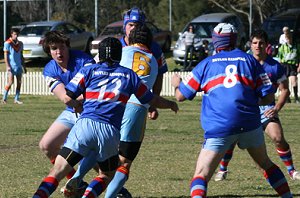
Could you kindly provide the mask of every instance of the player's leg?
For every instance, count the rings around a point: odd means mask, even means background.
[[[194,175],[190,185],[190,193],[192,198],[196,197],[198,198],[202,198],[206,197],[208,183],[212,176],[220,161],[230,146],[236,142],[236,135],[232,135],[234,136],[230,136],[222,138],[207,138],[203,144],[200,154],[199,154]]]
[[[280,122],[278,118],[268,123],[265,130],[265,131],[275,144],[276,150],[280,158],[285,165],[289,174],[292,179],[299,179],[300,181],[300,173],[296,171],[293,162],[292,153],[289,145],[285,139],[284,136],[282,127]]]
[[[119,148],[120,165],[117,170],[115,175],[112,181],[109,185],[106,192],[105,196],[106,198],[115,197],[119,194],[121,190],[125,183],[128,179],[131,165],[138,153],[144,136],[147,114],[147,109],[141,106],[136,105],[131,103],[127,103],[122,122],[120,143]],[[128,197],[130,194],[127,190]]]
[[[81,159],[82,157],[81,155],[65,147],[63,147],[60,153],[61,154],[57,156],[55,163],[53,167],[46,178],[44,178],[37,190],[33,196],[33,198],[45,198],[50,196],[56,189],[59,183],[73,168]]]
[[[297,77],[297,73],[296,68],[293,68],[293,72],[291,76],[289,77],[289,81],[290,80],[294,95],[295,102],[298,103],[299,103],[298,92],[298,88]]]
[[[215,176],[214,180],[217,181],[221,181],[226,179],[228,171],[228,165],[230,161],[232,158],[234,149],[236,144],[233,144],[226,152],[219,165],[219,169]]]
[[[22,79],[22,73],[18,74],[16,76],[17,81],[16,88],[16,92],[14,100],[15,105],[16,104],[22,104],[24,103],[20,101],[20,94]]]
[[[5,85],[3,94],[2,103],[6,103],[7,101],[9,91],[11,87],[14,82],[14,76],[12,72],[11,71],[7,71],[7,81],[8,79],[6,86]]]
[[[266,147],[264,140],[264,135],[261,127],[257,129],[246,133],[245,133],[241,135],[238,141],[238,144],[241,149],[245,149],[246,148],[248,152],[253,159],[264,172],[265,177],[269,183],[278,194],[279,196],[288,198],[292,197],[288,184],[284,175],[277,165],[275,165],[270,159],[267,154]]]

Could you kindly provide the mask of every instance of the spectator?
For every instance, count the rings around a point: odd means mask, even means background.
[[[279,42],[280,45],[287,43],[287,39],[290,34],[291,36],[289,27],[285,26],[282,31],[283,31],[283,34],[280,35]]]
[[[20,93],[22,80],[22,76],[23,72],[26,73],[26,68],[24,64],[23,52],[23,43],[17,39],[20,31],[16,28],[12,28],[10,32],[10,37],[9,39],[5,41],[3,50],[4,52],[4,58],[6,66],[6,70],[8,79],[8,83],[6,85],[4,89],[2,101],[0,101],[4,104],[8,103],[7,102],[8,94],[11,87],[14,82],[14,76],[16,76],[17,82],[16,91],[14,99],[14,103],[17,104],[22,104],[24,103],[20,101]]]
[[[205,39],[203,41],[202,39],[202,44],[199,49],[199,62],[208,57],[209,55],[209,41]]]
[[[300,45],[299,45],[295,42],[294,42],[291,34],[288,34],[286,38],[287,42],[281,45],[278,50],[278,57],[280,61],[285,68],[286,70],[286,74],[291,84],[294,95],[294,101],[295,103],[299,103],[298,92],[298,87],[297,76],[299,71],[300,73],[300,62],[299,64],[300,56]],[[290,99],[288,99],[288,102],[290,102]]]
[[[182,38],[184,39],[185,47],[184,65],[184,71],[187,71],[191,68],[193,60],[194,46],[194,39],[195,35],[193,26],[191,25],[189,25],[188,30],[183,33]]]
[[[241,149],[246,149],[255,162],[264,170],[264,175],[269,183],[278,194],[283,197],[292,197],[290,190],[285,177],[280,168],[273,163],[268,157],[260,120],[259,105],[265,105],[274,101],[274,92],[270,80],[265,72],[253,56],[238,49],[234,49],[237,37],[237,33],[235,27],[230,24],[224,23],[220,23],[213,29],[212,38],[217,54],[207,58],[201,62],[194,68],[189,76],[182,83],[180,76],[174,75],[172,79],[172,84],[175,88],[175,96],[178,101],[191,100],[195,97],[197,92],[204,92],[202,101],[201,120],[201,124],[204,130],[204,142],[197,161],[196,168],[190,187],[190,194],[192,198],[202,198],[206,197],[208,183],[225,152],[233,143],[237,143]]]
[[[169,108],[177,113],[178,107],[176,103],[152,94],[150,90],[132,70],[119,65],[122,52],[122,46],[119,40],[115,38],[108,37],[99,44],[99,64],[95,64],[90,66],[81,68],[72,80],[67,84],[65,93],[63,99],[66,104],[75,108],[77,112],[82,112],[80,117],[71,131],[59,154],[53,167],[46,178],[45,177],[32,198],[45,198],[52,194],[56,189],[60,180],[70,172],[77,163],[84,157],[88,156],[89,152],[93,150],[96,154],[95,158],[99,166],[99,175],[92,180],[84,193],[83,197],[98,197],[105,189],[113,177],[118,166],[118,150],[122,117],[124,113],[125,107],[130,95],[133,93],[142,104],[149,103],[160,108]],[[78,188],[78,182],[74,179],[73,182],[69,182],[69,187]],[[85,99],[82,107],[81,102],[75,99],[84,93]]]
[[[271,138],[275,145],[276,150],[280,158],[285,165],[291,178],[294,180],[300,180],[300,173],[296,171],[293,163],[292,153],[289,145],[285,139],[283,132],[282,126],[280,121],[278,113],[283,107],[290,93],[288,85],[288,81],[286,75],[284,67],[274,60],[271,56],[266,53],[265,49],[268,43],[268,38],[267,33],[261,30],[256,30],[251,36],[251,48],[254,56],[256,60],[260,62],[270,78],[275,89],[274,92],[279,88],[280,94],[276,104],[275,100],[269,105],[264,106],[260,106],[261,118],[261,122],[264,130],[267,135]],[[218,172],[215,177],[215,181],[225,180],[228,172],[227,168],[232,156],[235,145],[233,145],[231,149],[228,150],[223,158],[220,163],[220,168]]]

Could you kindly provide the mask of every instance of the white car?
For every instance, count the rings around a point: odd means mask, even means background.
[[[93,33],[85,31],[85,30],[78,27],[70,23],[63,21],[42,21],[38,22],[33,22],[28,24],[21,29],[18,39],[23,42],[24,46],[23,54],[24,58],[28,59],[39,58],[47,58],[48,56],[43,50],[42,43],[43,45],[44,35],[48,32],[54,30],[58,30],[64,32],[70,39],[70,45],[72,49],[76,49],[84,51],[90,54],[90,49],[91,43],[94,37]]]

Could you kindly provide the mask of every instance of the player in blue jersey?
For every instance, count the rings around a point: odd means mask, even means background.
[[[121,129],[121,136],[119,148],[119,152],[120,164],[112,181],[108,187],[105,196],[107,198],[118,197],[125,192],[119,193],[128,179],[131,165],[138,153],[143,140],[146,126],[146,122],[149,105],[147,104],[141,104],[133,94],[128,101],[123,118]],[[152,40],[152,34],[150,29],[144,25],[137,26],[129,32],[129,46],[123,47],[121,63],[119,64],[134,71],[145,83],[148,88],[152,89],[156,79],[158,71],[157,61],[150,51],[150,48]]]
[[[270,78],[276,93],[277,88],[279,88],[280,94],[277,103],[275,103],[275,99],[270,105],[260,106],[261,122],[266,133],[272,140],[274,142],[278,155],[285,165],[292,180],[300,180],[300,173],[296,171],[293,163],[292,153],[289,145],[284,137],[283,130],[279,118],[278,113],[283,107],[290,93],[288,86],[288,81],[284,67],[270,56],[269,56],[265,50],[268,44],[268,37],[266,33],[262,30],[256,30],[251,36],[251,50],[253,55],[260,63]],[[226,179],[227,173],[228,172],[227,167],[232,157],[235,144],[226,152],[220,163],[220,167],[218,172],[215,177],[215,181],[220,181]]]
[[[45,39],[43,45],[43,50],[53,58],[46,65],[43,72],[43,75],[51,91],[59,100],[63,101],[65,93],[65,86],[75,75],[79,70],[81,68],[87,65],[90,65],[96,63],[91,56],[77,50],[71,50],[69,38],[61,32],[57,31],[50,31],[45,35]],[[58,154],[60,149],[64,142],[71,129],[74,125],[76,121],[79,114],[76,114],[71,106],[67,106],[66,108],[51,125],[40,141],[39,146],[40,148],[46,155],[51,161],[52,164],[54,164],[55,159]],[[69,180],[75,172],[73,169],[67,177]]]
[[[66,87],[66,93],[64,97],[64,102],[77,110],[81,115],[72,129],[58,156],[57,157],[53,168],[42,182],[33,197],[35,198],[48,197],[54,192],[58,185],[59,181],[71,171],[76,164],[92,150],[96,153],[96,159],[99,165],[99,175],[91,181],[82,197],[95,198],[101,194],[109,183],[113,176],[118,165],[119,158],[118,155],[118,148],[120,137],[120,131],[122,119],[126,104],[132,94],[134,94],[142,104],[148,103],[159,108],[169,108],[177,113],[178,107],[176,103],[152,94],[150,90],[143,82],[134,71],[119,65],[122,52],[122,45],[118,39],[109,37],[103,40],[99,45],[100,63],[81,68],[80,70]],[[84,94],[83,108],[80,101],[76,100],[82,94]],[[74,179],[73,182],[68,184],[77,189],[78,183]]]
[[[195,67],[187,78],[182,83],[179,75],[172,76],[172,84],[175,88],[175,96],[178,101],[191,100],[195,97],[196,93],[203,91],[202,107],[201,114],[201,124],[204,131],[204,142],[198,158],[194,175],[190,185],[190,194],[192,198],[200,198],[206,197],[208,183],[224,154],[227,149],[235,142],[242,149],[247,149],[248,153],[264,172],[264,176],[277,193],[282,197],[292,197],[288,184],[284,175],[280,169],[270,159],[267,154],[260,118],[259,105],[265,105],[274,101],[274,93],[270,79],[254,57],[236,48],[235,47],[237,35],[235,27],[230,24],[224,23],[220,23],[214,29],[212,35],[213,44],[217,53],[213,56],[207,58],[202,61]]]

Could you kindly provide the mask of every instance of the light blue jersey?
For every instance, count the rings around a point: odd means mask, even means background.
[[[12,74],[17,75],[23,74],[21,73],[23,72],[22,65],[22,57],[23,43],[19,41],[15,42],[10,38],[6,41],[5,41],[3,50],[5,54],[8,54],[9,61],[11,68],[11,70]]]
[[[122,56],[121,60],[120,65],[128,68],[133,70],[144,82],[148,87],[151,90],[155,82],[158,72],[158,65],[156,60],[152,53],[141,45],[135,44],[136,45],[123,47]],[[136,103],[137,104],[141,104],[137,98],[133,95],[132,95],[129,100],[128,102]],[[142,104],[147,108],[150,106],[147,104]]]

